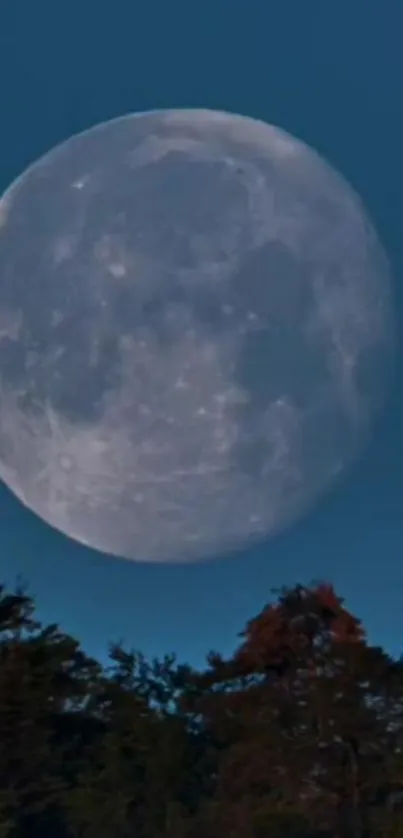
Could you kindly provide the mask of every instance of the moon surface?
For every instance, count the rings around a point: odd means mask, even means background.
[[[0,477],[24,504],[64,534],[104,552],[139,561],[196,561],[227,553],[279,532],[305,514],[358,454],[384,401],[394,350],[394,321],[390,274],[385,254],[356,194],[312,149],[278,129],[257,120],[221,112],[191,109],[151,111],[108,121],[70,139],[33,164],[7,190],[0,205]]]

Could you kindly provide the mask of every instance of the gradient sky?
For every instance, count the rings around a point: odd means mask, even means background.
[[[208,107],[240,112],[278,125],[319,150],[350,182],[363,199],[391,260],[396,286],[396,312],[401,330],[403,306],[402,184],[403,115],[401,34],[403,27],[402,0],[345,0],[335,3],[318,0],[154,0],[68,2],[15,0],[3,4],[0,20],[0,192],[28,165],[57,143],[98,122],[130,112],[165,107]],[[121,640],[151,656],[174,650],[181,659],[199,665],[211,648],[230,654],[246,621],[266,603],[273,587],[320,578],[331,580],[348,605],[366,623],[371,641],[384,645],[395,655],[403,651],[403,438],[403,398],[400,387],[402,363],[399,356],[395,387],[369,448],[348,478],[300,524],[272,542],[234,557],[192,566],[161,566],[132,563],[93,552],[66,539],[25,510],[4,487],[0,489],[0,580],[12,586],[18,574],[29,583],[29,592],[36,597],[39,616],[45,621],[54,621],[81,640],[87,651],[102,658],[109,641]]]

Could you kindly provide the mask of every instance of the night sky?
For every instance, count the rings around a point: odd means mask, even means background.
[[[318,0],[199,0],[158,0],[51,2],[15,1],[3,4],[0,19],[0,192],[34,160],[62,140],[101,121],[131,112],[168,107],[204,107],[237,112],[276,124],[315,148],[344,176],[362,197],[389,257],[394,275],[398,327],[401,332],[403,305],[403,156],[403,53],[401,49],[403,6],[401,0],[345,0],[335,3]],[[180,659],[199,665],[211,648],[230,654],[247,619],[257,613],[278,586],[320,579],[331,580],[350,608],[365,621],[371,641],[385,645],[394,655],[403,651],[403,514],[403,462],[401,374],[402,363],[399,348],[394,387],[384,413],[361,460],[344,481],[306,519],[279,538],[252,550],[204,564],[186,566],[137,564],[93,552],[56,533],[21,506],[4,487],[0,491],[0,579],[12,587],[18,575],[28,583],[42,620],[59,622],[62,628],[76,636],[87,651],[102,658],[110,641],[122,640],[150,656],[175,651]]]

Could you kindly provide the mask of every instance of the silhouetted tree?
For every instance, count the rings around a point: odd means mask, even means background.
[[[330,585],[319,584],[310,588],[299,586],[281,591],[278,601],[265,607],[258,616],[249,622],[241,636],[243,641],[230,660],[224,662],[219,655],[210,654],[208,670],[196,677],[200,692],[193,702],[193,711],[200,715],[217,748],[217,775],[214,795],[226,817],[232,818],[239,830],[243,812],[245,834],[253,835],[255,816],[273,834],[272,811],[294,817],[308,817],[310,825],[352,836],[368,835],[370,815],[382,777],[386,786],[399,774],[401,762],[400,752],[402,693],[402,667],[391,660],[382,650],[368,646],[362,624],[346,610]]]
[[[35,616],[35,603],[22,588],[11,594],[0,587],[0,838],[181,838],[267,838],[373,838],[401,838],[403,829],[403,660],[394,660],[380,648],[369,645],[362,623],[346,609],[330,584],[321,583],[284,589],[245,626],[233,655],[225,660],[217,653],[210,653],[201,672],[179,663],[173,655],[149,661],[139,652],[125,650],[120,643],[110,647],[107,667],[87,656],[75,639],[63,633],[57,625],[42,626]]]

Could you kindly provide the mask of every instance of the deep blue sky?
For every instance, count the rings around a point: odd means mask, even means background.
[[[16,0],[3,4],[0,18],[0,192],[29,164],[58,142],[98,122],[128,112],[164,107],[209,107],[239,112],[277,124],[316,148],[350,181],[364,200],[392,262],[396,285],[396,307],[401,329],[403,306],[403,167],[403,103],[402,0],[345,0],[336,3],[323,0],[120,0],[82,0],[78,2]],[[3,487],[0,491],[0,580],[12,585],[18,573],[29,582],[30,592],[36,596],[40,618],[60,622],[62,628],[78,637],[89,652],[101,656],[110,640],[122,639],[150,655],[176,650],[180,659],[200,664],[210,647],[230,653],[245,622],[265,604],[273,587],[319,577],[332,580],[349,607],[363,618],[373,642],[384,644],[395,654],[403,650],[403,465],[401,363],[399,358],[395,387],[384,418],[356,470],[307,519],[278,540],[237,557],[195,566],[162,566],[128,563],[87,550],[53,531],[20,506]]]

